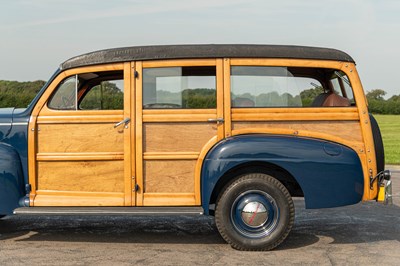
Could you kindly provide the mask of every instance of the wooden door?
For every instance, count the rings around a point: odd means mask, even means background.
[[[177,60],[136,62],[137,75],[136,84],[136,138],[137,182],[138,186],[137,197],[137,205],[148,206],[189,206],[200,205],[200,174],[202,159],[211,146],[224,137],[223,106],[223,59],[213,59],[211,60]]]
[[[135,196],[133,190],[131,147],[131,130],[135,123],[130,123],[131,103],[131,65],[129,63],[68,70],[55,79],[36,106],[30,124],[30,167],[30,183],[32,184],[31,205],[38,206],[130,206],[135,204]]]

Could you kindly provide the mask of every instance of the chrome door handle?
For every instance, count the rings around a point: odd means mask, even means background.
[[[207,120],[209,121],[207,122],[217,122],[215,123],[219,124],[224,122],[224,119],[222,118],[217,118],[215,119],[211,118]]]
[[[116,128],[121,125],[124,124],[125,124],[125,126],[129,123],[131,119],[129,118],[125,118],[125,119],[119,122],[114,125],[114,128]]]

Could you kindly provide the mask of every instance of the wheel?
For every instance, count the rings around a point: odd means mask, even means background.
[[[1,219],[6,216],[4,215],[0,215],[0,219]]]
[[[287,189],[276,179],[269,175],[257,173],[252,173],[241,176],[227,187],[218,198],[215,213],[215,217],[216,225],[222,237],[234,248],[239,250],[258,251],[270,250],[274,248],[284,241],[293,226],[295,213],[293,201]]]

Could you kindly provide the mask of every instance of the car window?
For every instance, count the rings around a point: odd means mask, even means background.
[[[79,109],[84,110],[114,110],[123,109],[123,80],[109,80],[105,81],[101,81],[99,84],[92,87],[90,89],[84,96],[79,105]]]
[[[162,109],[166,108],[183,109],[193,109],[216,108],[216,69],[214,66],[210,67],[206,66],[198,67],[175,67],[153,68],[148,68],[143,70],[143,109]]]
[[[70,77],[61,82],[57,89],[55,94],[52,96],[48,105],[51,109],[62,110],[75,110],[77,106],[77,88],[79,83],[78,76],[76,75],[71,77]]]
[[[342,82],[348,85],[345,90],[350,92],[342,94],[339,87],[340,93],[336,92],[335,83],[337,81],[327,79],[327,77],[331,77],[336,71],[328,69],[290,67],[249,66],[248,66],[231,66],[231,104],[233,108],[250,108],[254,107],[258,108],[277,107],[339,107],[350,106],[350,101],[353,97],[351,86],[345,82]],[[328,86],[330,81],[333,86]],[[342,77],[336,77],[341,81]]]
[[[356,104],[355,103],[354,97],[351,85],[349,80],[346,74],[345,74],[341,71],[334,71],[334,73],[331,79],[330,80],[332,87],[336,94],[340,95],[340,96],[348,98],[352,105]]]
[[[123,96],[124,87],[123,78],[123,71],[112,71],[108,72],[101,72],[85,73],[69,77],[60,83],[48,104],[49,108],[57,110],[122,110],[124,97]]]

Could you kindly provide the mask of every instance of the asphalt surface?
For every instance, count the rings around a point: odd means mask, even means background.
[[[267,252],[242,252],[232,249],[219,235],[212,218],[202,216],[196,217],[144,217],[56,216],[51,217],[39,216],[10,216],[0,220],[0,265],[169,265],[312,265],[400,265],[400,167],[393,172],[393,186],[394,205],[387,206],[372,202],[368,202],[346,207],[320,210],[305,210],[303,200],[295,200],[296,210],[296,221],[293,229],[286,241],[275,250]]]

